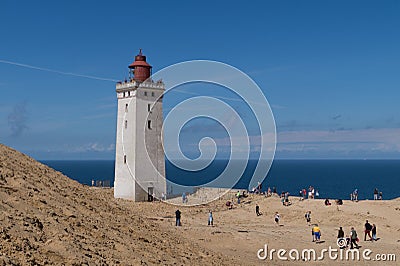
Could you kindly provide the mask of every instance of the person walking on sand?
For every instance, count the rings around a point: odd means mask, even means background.
[[[340,239],[340,238],[344,238],[345,234],[341,226],[338,231],[338,235],[337,238]]]
[[[208,225],[211,226],[209,225],[213,226],[213,217],[212,212],[210,209],[209,212]]]
[[[309,211],[305,213],[305,218],[308,225],[309,227],[311,224],[311,211]]]
[[[353,249],[353,245],[354,245],[358,248],[359,247],[357,243],[357,238],[358,240],[356,229],[355,231],[354,227],[351,227],[350,238],[350,242],[351,240],[350,244],[350,246],[351,244],[350,249]]]
[[[279,213],[277,212],[276,211],[274,218],[276,224],[279,225],[280,217]]]
[[[377,188],[375,188],[374,191],[374,200],[378,200],[378,196],[379,192]]]
[[[262,215],[261,214],[259,210],[259,206],[260,205],[256,204],[256,215],[258,216]]]
[[[176,226],[181,226],[181,213],[179,209],[177,209],[175,213],[176,215]]]
[[[372,231],[371,229],[372,235],[372,240],[376,241],[377,239],[376,235],[377,231],[376,225],[374,223],[372,226]]]
[[[313,230],[315,238],[315,242],[319,242],[320,240],[321,235],[321,231],[318,225],[319,224],[315,224],[315,227],[314,225]]]
[[[366,241],[366,236],[368,235],[370,239],[368,240],[372,241],[371,233],[372,227],[372,226],[368,221],[367,219],[365,225],[365,226],[364,230],[365,228],[364,241]]]

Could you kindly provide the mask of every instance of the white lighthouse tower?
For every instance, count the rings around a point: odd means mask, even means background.
[[[163,145],[162,144],[162,123],[163,119],[162,110],[162,97],[165,87],[162,81],[154,82],[151,78],[151,66],[146,62],[146,58],[140,50],[134,61],[129,67],[130,79],[127,81],[117,83],[116,88],[118,103],[116,146],[114,193],[114,197],[128,199],[135,201],[151,201],[154,197],[159,198],[166,193],[165,165]]]

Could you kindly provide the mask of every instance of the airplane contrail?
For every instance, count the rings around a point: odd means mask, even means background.
[[[39,67],[21,63],[4,60],[0,59],[0,63],[1,63],[18,66],[21,67],[33,69],[43,71],[55,73],[63,75],[66,75],[79,77],[91,79],[107,81],[118,82],[119,80],[94,76],[79,74],[70,72],[66,72],[57,70]]]

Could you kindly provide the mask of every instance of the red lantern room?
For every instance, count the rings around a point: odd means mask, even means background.
[[[141,82],[145,81],[147,79],[151,76],[151,68],[153,67],[146,62],[146,58],[147,57],[142,54],[142,49],[140,49],[139,54],[135,56],[135,61],[130,65],[129,66],[130,71],[132,71],[134,76],[134,80]]]

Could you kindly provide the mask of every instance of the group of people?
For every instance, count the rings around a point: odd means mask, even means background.
[[[252,191],[251,189],[250,193],[261,194],[262,194],[262,185],[259,181],[257,185],[257,186],[252,188]]]
[[[341,248],[345,248],[349,246],[350,244],[350,249],[353,249],[355,245],[357,249],[359,246],[357,242],[359,242],[358,236],[356,231],[354,227],[351,227],[351,229],[349,234],[345,239],[345,233],[342,227],[340,227],[338,231],[338,240],[344,239],[346,240],[345,245],[341,246]]]
[[[311,234],[312,232],[312,242],[317,242],[317,243],[321,241],[321,230],[318,224],[311,224],[311,212],[310,210],[305,213],[305,217],[307,225],[310,226],[312,225]]]
[[[175,212],[176,221],[175,225],[177,226],[181,226],[182,225],[181,222],[181,212],[178,208]],[[213,226],[213,214],[211,210],[209,210],[208,217],[208,224],[209,226]]]
[[[350,245],[350,249],[359,248],[359,240],[356,229],[352,226],[349,233],[346,237],[342,226],[338,230],[337,239],[342,239],[345,244],[342,248],[346,248]],[[307,225],[312,226],[311,230],[312,234],[312,242],[321,243],[321,230],[318,224],[311,224],[311,211],[309,210],[304,215]],[[375,224],[371,224],[367,219],[364,228],[364,241],[367,241],[367,236],[369,241],[377,241],[377,228]],[[284,206],[288,206],[291,204],[289,198],[289,192],[282,192],[280,196]],[[318,195],[314,188],[311,185],[308,190],[308,198],[313,199]],[[176,226],[181,226],[181,213],[179,209],[175,211],[176,219]],[[278,211],[274,213],[274,220],[276,225],[280,225],[281,216]],[[382,199],[382,192],[380,192],[375,187],[374,192],[374,200]],[[208,211],[208,226],[213,226],[213,214],[211,210]],[[355,189],[351,194],[351,201],[358,201],[358,189]],[[242,194],[239,190],[236,195],[239,205],[240,203],[240,198],[247,197],[244,191]],[[257,203],[255,206],[255,212],[257,216],[263,215],[261,214],[260,207]],[[306,199],[307,194],[305,189],[300,191],[302,199]],[[226,205],[230,208],[233,208],[233,203],[229,200]],[[325,199],[325,205],[327,206],[331,205],[329,199]],[[183,202],[187,202],[187,196],[183,194],[182,199]],[[339,205],[343,204],[342,199],[334,201]],[[267,191],[267,196],[271,193],[272,195],[272,191],[269,187]],[[274,188],[275,194],[277,190]],[[257,187],[259,190],[261,187]]]
[[[353,201],[358,202],[358,189],[355,189],[350,195],[350,200]]]
[[[383,195],[382,191],[379,191],[376,187],[374,190],[374,200],[381,200],[383,199]]]
[[[309,186],[308,190],[307,190],[304,188],[299,191],[299,195],[302,200],[309,199],[314,199],[319,196],[319,192],[313,186]]]
[[[373,192],[373,199],[376,200],[381,200],[383,199],[383,195],[382,191],[379,191],[376,187]],[[350,195],[350,200],[353,201],[358,202],[359,198],[359,193],[358,189],[355,189]]]
[[[354,247],[359,248],[358,244],[359,240],[357,233],[354,227],[351,227],[351,229],[349,235],[345,238],[345,234],[342,227],[340,227],[338,231],[338,235],[337,238],[339,239],[346,239],[346,245],[341,248],[347,248],[350,244],[350,249],[353,249]],[[368,241],[377,241],[378,239],[376,235],[377,235],[377,228],[375,224],[370,224],[368,220],[366,220],[366,222],[364,226],[364,241],[367,241],[367,236],[369,237]]]

